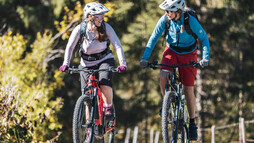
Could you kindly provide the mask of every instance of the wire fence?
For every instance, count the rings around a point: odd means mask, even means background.
[[[216,141],[216,133],[220,132],[220,131],[224,129],[235,128],[238,126],[239,132],[238,131],[239,137],[240,138],[236,141],[231,141],[231,143],[254,143],[254,139],[246,139],[246,128],[244,128],[250,124],[254,124],[254,120],[244,121],[244,118],[240,118],[238,123],[231,124],[222,126],[218,126],[218,127],[214,125],[212,127],[208,128],[202,128],[201,131],[203,132],[207,132],[211,133],[211,137],[210,141],[206,141],[208,142],[215,143]],[[146,133],[144,134],[149,134],[149,143],[158,143],[163,142],[160,136],[160,130],[158,131],[156,131],[152,129],[151,130],[147,132],[141,131],[139,131],[138,126],[136,126],[133,131],[132,133],[131,128],[127,128],[126,130],[126,134],[124,143],[136,143],[138,142],[138,137],[142,135],[140,134]],[[125,132],[123,131],[119,131],[119,133],[123,134]],[[218,138],[218,134],[217,133],[217,138]],[[197,142],[201,142],[203,141],[199,141]],[[133,135],[130,134],[134,133],[133,134]],[[132,138],[132,142],[131,141]],[[254,131],[253,132],[254,134]]]

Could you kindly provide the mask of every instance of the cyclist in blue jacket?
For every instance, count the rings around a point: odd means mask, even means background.
[[[193,35],[188,34],[186,30],[184,30],[184,18],[185,0],[165,0],[159,7],[164,10],[165,10],[165,14],[160,18],[147,44],[142,58],[139,64],[143,67],[147,67],[149,58],[155,45],[159,38],[165,30],[165,26],[166,18],[169,18],[170,26],[166,35],[166,47],[163,53],[162,62],[160,63],[169,65],[174,64],[182,64],[189,63],[189,61],[197,61],[197,45],[196,40]],[[196,68],[187,67],[185,68],[179,68],[180,80],[183,85],[183,92],[186,97],[188,109],[190,117],[189,135],[191,140],[197,140],[197,128],[194,120],[195,118],[195,104],[196,104],[194,92],[194,84],[197,71]],[[196,18],[195,18],[189,14],[189,26],[193,33],[197,35],[197,38],[201,40],[202,44],[202,60],[199,62],[202,67],[208,66],[209,56],[209,41],[206,33]],[[163,97],[165,93],[165,85],[168,81],[167,79],[169,73],[164,70],[171,70],[171,68],[165,67],[161,67],[160,74],[160,86]]]

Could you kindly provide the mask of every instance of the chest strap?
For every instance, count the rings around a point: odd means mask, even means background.
[[[179,53],[187,52],[191,52],[194,48],[195,50],[196,45],[196,41],[193,45],[186,47],[181,47],[170,45],[170,49],[171,48],[175,51]]]
[[[87,55],[89,54],[83,54],[85,53],[81,52],[81,56],[83,60],[90,61],[94,61],[99,60],[105,57],[110,53],[112,53],[112,52],[108,46],[105,50],[99,53],[93,54]]]

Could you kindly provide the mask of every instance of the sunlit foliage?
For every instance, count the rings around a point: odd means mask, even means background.
[[[33,52],[28,52],[24,53],[27,47],[27,42],[22,35],[18,34],[14,35],[10,32],[6,35],[0,38],[1,39],[0,44],[1,50],[0,61],[1,65],[0,70],[0,82],[1,86],[0,97],[0,106],[1,110],[0,115],[0,127],[1,131],[0,136],[0,140],[3,140],[7,142],[19,142],[42,141],[48,140],[56,136],[55,131],[61,129],[62,125],[58,123],[58,119],[56,114],[60,109],[62,105],[62,100],[59,98],[53,100],[53,90],[63,84],[60,79],[60,75],[58,71],[51,73],[47,73],[47,63],[44,62],[45,58],[50,52],[50,45],[48,43],[52,36],[47,30],[42,36],[39,32],[37,38],[31,46]]]
[[[73,10],[70,10],[66,5],[64,8],[65,15],[63,17],[61,21],[55,21],[55,25],[57,29],[59,32],[63,31],[67,28],[70,23],[78,21],[79,22],[80,22],[84,19],[83,14],[83,7],[79,1],[77,1]],[[105,21],[108,21],[108,18],[111,17],[114,12],[115,4],[112,3],[108,1],[105,4],[106,7],[110,9],[110,11],[109,12],[105,14]],[[63,40],[68,39],[71,32],[71,31],[67,30],[62,36],[62,38]],[[88,0],[84,0],[85,3],[93,2],[97,2],[99,1]]]

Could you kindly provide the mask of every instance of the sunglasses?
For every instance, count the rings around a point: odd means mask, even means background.
[[[166,13],[170,13],[169,12],[171,13],[176,11],[173,11],[165,10]]]
[[[104,19],[104,14],[102,15],[103,14],[99,15],[94,15],[94,18],[99,20]]]

